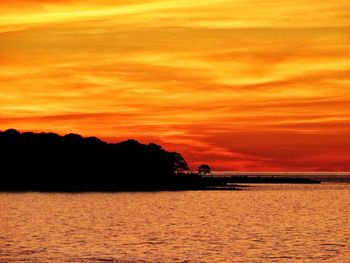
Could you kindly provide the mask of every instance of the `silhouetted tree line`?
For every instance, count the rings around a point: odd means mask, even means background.
[[[25,132],[21,133],[13,129],[0,133],[0,190],[83,191],[147,190],[151,190],[175,188],[193,188],[198,182],[198,177],[186,175],[177,172],[189,170],[185,160],[179,153],[166,151],[160,146],[153,143],[146,145],[133,140],[116,143],[106,143],[95,137],[89,137],[85,138],[76,134],[61,136],[54,133],[41,133]]]

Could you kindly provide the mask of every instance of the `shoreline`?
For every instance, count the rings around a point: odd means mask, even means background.
[[[94,185],[83,186],[85,185],[79,186],[75,185],[69,186],[55,186],[51,185],[41,186],[25,186],[23,185],[19,186],[13,185],[5,187],[4,186],[0,187],[0,192],[33,192],[56,193],[73,193],[96,192],[104,192],[108,193],[113,192],[147,192],[170,191],[231,191],[242,190],[247,187],[251,187],[243,184],[320,184],[322,181],[300,178],[273,178],[259,177],[255,178],[249,177],[197,177],[195,182],[186,182],[186,179],[182,182],[177,182],[174,186],[170,182],[158,185],[155,181],[153,187],[150,182],[144,185],[116,185],[116,187],[104,185],[92,186]]]

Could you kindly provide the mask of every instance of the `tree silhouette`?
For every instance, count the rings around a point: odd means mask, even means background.
[[[211,176],[211,170],[210,166],[206,164],[203,164],[199,166],[198,169],[198,175],[205,176]]]
[[[0,132],[0,189],[18,189],[65,190],[69,191],[78,190],[98,190],[109,191],[116,190],[166,188],[171,187],[174,182],[177,171],[188,170],[188,165],[179,153],[166,151],[160,146],[153,143],[146,145],[133,140],[129,140],[118,143],[106,143],[95,137],[89,137],[85,138],[76,134],[69,134],[62,136],[52,133],[38,133],[26,132],[20,133],[12,128],[4,132]],[[187,178],[180,180],[190,180]]]

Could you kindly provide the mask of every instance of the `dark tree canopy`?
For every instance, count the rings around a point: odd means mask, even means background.
[[[132,187],[155,187],[160,184],[167,183],[172,180],[176,171],[188,170],[188,165],[179,153],[166,151],[160,146],[153,143],[148,145],[140,143],[134,140],[130,140],[118,143],[106,143],[95,137],[89,137],[85,138],[76,134],[69,134],[62,136],[52,133],[39,133],[25,132],[21,133],[13,129],[0,133],[0,188],[10,187],[21,189],[33,188],[52,189],[64,189],[71,190],[80,189],[92,190],[96,189],[109,190]]]
[[[212,171],[209,165],[205,164],[203,164],[199,166],[198,169],[198,174],[204,176],[206,176],[211,175],[211,171]]]

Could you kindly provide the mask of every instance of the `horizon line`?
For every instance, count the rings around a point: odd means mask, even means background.
[[[231,171],[227,170],[223,171],[219,170],[213,170],[212,173],[225,173],[244,174],[252,174],[256,173],[263,174],[321,174],[319,175],[326,174],[331,174],[329,173],[335,174],[350,175],[350,171]]]

